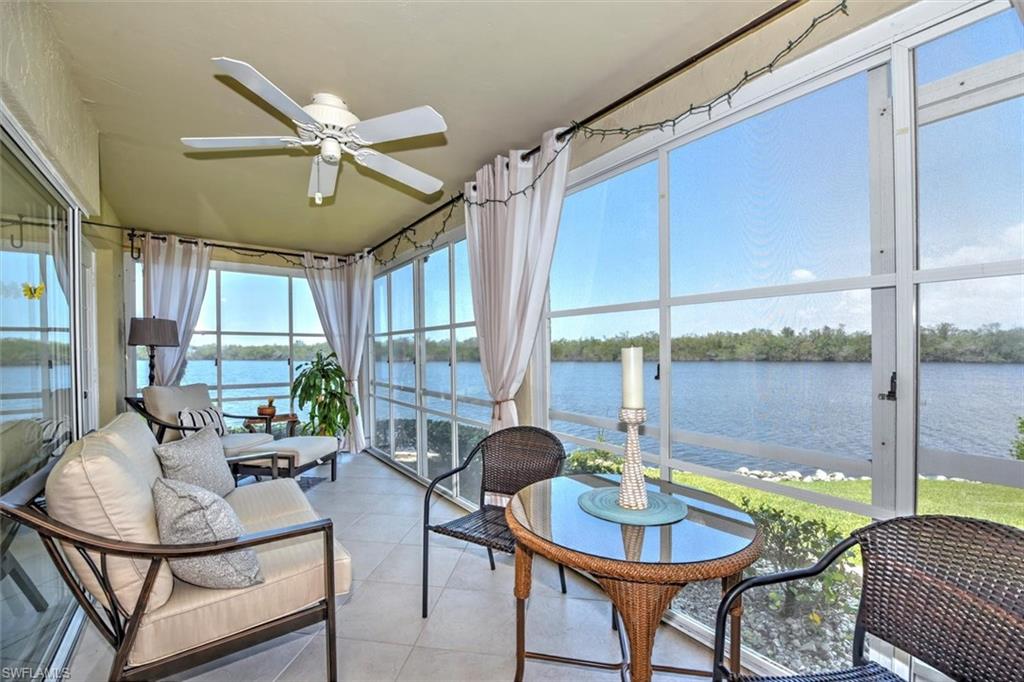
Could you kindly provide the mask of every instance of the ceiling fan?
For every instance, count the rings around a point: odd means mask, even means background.
[[[432,194],[442,187],[442,181],[368,147],[373,144],[446,131],[448,127],[443,117],[430,106],[422,106],[362,121],[352,113],[340,97],[327,93],[314,93],[312,103],[302,107],[248,63],[225,57],[212,59],[220,72],[233,78],[293,121],[298,136],[210,137],[184,137],[180,140],[189,147],[205,150],[260,149],[316,149],[319,153],[313,160],[307,195],[318,205],[323,204],[323,198],[334,194],[342,154],[347,153],[359,164],[426,194]]]

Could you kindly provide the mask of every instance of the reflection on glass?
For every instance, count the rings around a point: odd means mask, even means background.
[[[394,440],[392,450],[392,457],[398,463],[415,471],[417,467],[417,442],[416,413],[414,409],[396,404],[392,404],[393,418]]]
[[[423,264],[423,291],[424,325],[428,327],[450,324],[450,317],[449,272],[448,248],[444,248],[424,258]]]
[[[455,323],[470,322],[475,318],[473,309],[468,256],[468,249],[466,240],[461,240],[453,245],[454,277],[454,284],[455,288],[454,295]]]
[[[652,299],[658,298],[659,254],[658,164],[655,160],[571,194],[564,202],[551,276],[551,309],[559,310]]]
[[[390,454],[390,445],[391,441],[390,432],[390,402],[377,398],[374,404],[374,425],[371,438],[372,444],[383,452]]]
[[[671,210],[671,293],[678,295],[776,285],[870,274],[869,190],[867,76],[862,73],[821,89],[680,147],[669,154]]]
[[[871,457],[871,417],[872,399],[870,291],[862,290],[676,307],[672,312],[672,359],[673,428],[764,443],[810,449],[859,460]]]
[[[451,366],[450,362],[451,340],[451,334],[449,330],[444,330],[424,333],[425,344],[426,362],[424,369],[424,383],[425,393],[424,404],[429,407],[447,412],[451,411],[452,407],[451,390]],[[434,395],[441,392],[449,397]]]
[[[0,215],[5,225],[0,246],[0,456],[0,494],[4,494],[44,466],[52,456],[61,454],[71,439],[74,424],[71,388],[69,238],[65,208],[34,176],[5,139],[0,154]],[[3,569],[0,573],[0,668],[6,673],[25,669],[36,672],[49,662],[74,609],[74,600],[49,559],[37,534],[4,518],[0,520],[0,545],[3,549]],[[19,216],[26,220],[19,226]]]
[[[922,284],[919,289],[920,350],[919,387],[919,440],[922,447],[965,454],[1007,458],[1018,435],[1017,421],[1024,413],[1024,279],[1018,276]]]
[[[292,314],[293,332],[299,334],[311,334],[322,335],[323,331],[308,281],[304,278],[298,277],[292,277],[292,299],[293,303]]]
[[[413,273],[413,263],[407,265],[392,272],[390,276],[391,280],[391,330],[408,330],[414,328]]]
[[[235,336],[223,335],[221,339],[221,378],[223,385],[267,383],[290,383],[288,358],[289,354],[288,338],[280,336]]]
[[[431,479],[454,468],[452,446],[452,421],[448,418],[437,417],[433,415],[426,415],[427,439],[426,449],[427,461],[427,478]],[[440,487],[450,490],[455,479],[454,478],[444,480]]]
[[[393,385],[406,387],[412,389],[416,388],[415,373],[415,349],[414,338],[412,334],[393,336],[391,341],[392,363],[391,368]]]
[[[621,402],[621,348],[639,345],[644,348],[644,390],[648,424],[658,424],[660,417],[659,384],[656,380],[658,352],[658,310],[641,311],[555,318],[551,320],[551,345],[550,384],[552,409],[617,420]],[[581,436],[586,432],[582,428],[569,432]]]
[[[221,289],[220,293],[221,329],[230,332],[287,332],[288,296],[288,277],[243,272],[221,271],[220,275]]]
[[[374,333],[384,333],[388,331],[388,313],[387,276],[383,275],[374,279],[373,292],[374,328],[373,329]]]
[[[1012,8],[920,46],[916,49],[915,62],[917,84],[921,85],[952,76],[985,63],[1007,57],[1024,49],[1024,29]]]
[[[490,401],[490,396],[485,385],[480,365],[479,348],[475,327],[457,328],[455,332],[456,342],[456,390],[459,398],[468,397]]]
[[[482,459],[478,454],[468,468],[458,474],[459,486],[459,496],[475,504],[480,504],[480,490],[482,475],[481,465]],[[457,442],[458,450],[456,454],[459,464],[463,464],[474,448],[488,433],[488,429],[459,422],[457,426]]]

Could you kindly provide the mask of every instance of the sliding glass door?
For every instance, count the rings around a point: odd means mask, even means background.
[[[30,160],[4,135],[0,152],[0,222],[3,228],[0,243],[0,388],[0,494],[5,493],[64,451],[75,432],[75,410],[73,389],[71,281],[74,275],[70,262],[72,211],[33,169]],[[0,523],[0,618],[5,625],[0,631],[0,669],[20,677],[37,677],[52,659],[75,609],[75,603],[35,532],[18,526],[4,517]]]

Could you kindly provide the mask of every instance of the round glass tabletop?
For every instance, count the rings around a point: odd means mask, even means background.
[[[595,488],[618,486],[619,476],[608,474],[580,474],[549,479],[528,486],[515,495],[510,505],[515,519],[528,530],[543,539],[569,550],[612,560],[657,564],[681,564],[711,561],[732,555],[750,546],[756,537],[756,527],[750,516],[722,498],[703,491],[666,482],[648,481],[648,491],[674,495],[688,506],[688,514],[681,521],[661,526],[634,526],[603,520],[583,510],[578,501],[580,495]]]

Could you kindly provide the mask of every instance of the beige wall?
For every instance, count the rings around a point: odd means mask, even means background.
[[[82,301],[85,306],[94,306],[97,323],[97,351],[99,394],[99,424],[106,424],[118,413],[124,410],[126,352],[124,342],[125,317],[132,312],[125,310],[123,263],[126,256],[123,246],[123,232],[113,229],[83,225],[83,237],[94,249],[96,260],[96,301]],[[105,197],[101,197],[100,223],[119,224],[118,219]]]
[[[71,76],[45,8],[37,2],[4,0],[0,5],[0,98],[74,193],[88,214],[97,214],[100,210],[100,190],[98,130]]]

